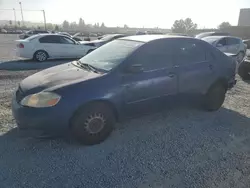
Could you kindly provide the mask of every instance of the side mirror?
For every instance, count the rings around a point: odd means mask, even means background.
[[[134,64],[130,66],[126,69],[127,74],[128,73],[138,73],[143,72],[144,69],[143,68],[141,64]]]
[[[216,44],[216,47],[222,47],[224,46],[220,43]]]

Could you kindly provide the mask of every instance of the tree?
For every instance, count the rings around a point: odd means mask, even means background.
[[[81,17],[79,20],[79,24],[78,25],[80,29],[84,29],[85,27],[85,23],[83,19]]]
[[[192,18],[186,18],[184,21],[183,19],[177,20],[175,21],[171,29],[172,29],[172,32],[177,33],[186,33],[191,32],[197,28],[197,24],[193,23],[191,19]]]
[[[53,30],[54,28],[53,24],[49,23],[47,23],[46,26],[48,30]]]
[[[124,27],[126,29],[130,28],[128,26],[128,25],[125,24]]]
[[[12,20],[9,20],[9,25],[12,25]]]
[[[62,27],[64,28],[62,29],[69,29],[69,22],[65,20],[63,23]]]
[[[104,28],[105,26],[103,22],[101,25],[101,28]]]
[[[59,26],[57,25],[55,25],[55,31],[59,31]]]
[[[228,22],[222,22],[218,27],[218,29],[223,29],[231,26],[232,25]]]
[[[20,28],[20,26],[21,24],[19,20],[17,23]]]
[[[77,30],[77,28],[78,26],[76,22],[72,22],[71,24],[70,22],[70,28],[73,30]]]

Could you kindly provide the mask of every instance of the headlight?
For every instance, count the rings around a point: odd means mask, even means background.
[[[38,93],[26,96],[25,98],[21,100],[21,105],[26,106],[39,108],[55,106],[59,101],[61,97],[58,94],[50,92],[41,92],[39,93]]]

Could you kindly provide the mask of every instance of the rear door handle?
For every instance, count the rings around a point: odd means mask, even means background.
[[[213,69],[213,65],[210,64],[209,67],[211,69]]]

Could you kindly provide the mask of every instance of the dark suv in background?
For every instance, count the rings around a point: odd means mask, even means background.
[[[20,40],[21,39],[25,39],[33,35],[45,33],[49,33],[49,31],[43,30],[31,30],[29,31],[28,31],[19,35]]]

